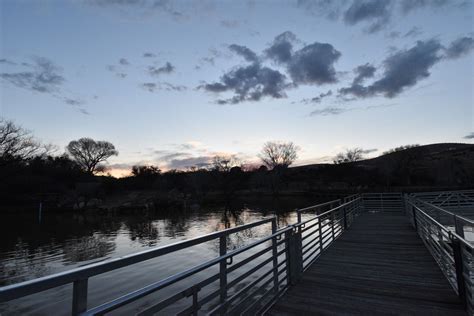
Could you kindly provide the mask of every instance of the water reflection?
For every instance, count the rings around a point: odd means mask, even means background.
[[[292,199],[245,201],[236,201],[232,204],[203,207],[185,210],[170,210],[163,212],[128,214],[99,215],[95,213],[84,213],[44,214],[41,225],[37,223],[36,214],[5,215],[0,223],[0,285],[6,285],[66,270],[91,263],[141,251],[145,248],[163,245],[255,221],[276,213],[280,228],[296,221],[296,214],[291,210],[317,202],[311,199]],[[264,228],[246,230],[229,236],[227,242],[229,250],[238,248],[268,233],[271,227],[268,223]],[[186,264],[194,264],[191,259],[183,259],[191,256],[183,254],[178,261],[171,256],[160,264],[160,273],[170,273]],[[193,259],[199,260],[215,256],[219,251],[218,243],[214,242],[207,247],[201,247]],[[139,276],[148,274],[147,269],[157,268],[151,264],[144,267]],[[0,305],[0,313],[9,308]],[[33,299],[30,306],[36,306]]]

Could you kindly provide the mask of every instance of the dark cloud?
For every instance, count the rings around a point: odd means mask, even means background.
[[[433,39],[426,41],[418,41],[415,46],[407,50],[396,51],[386,59],[383,64],[384,68],[384,73],[380,79],[367,86],[354,81],[352,85],[347,88],[343,88],[339,90],[340,95],[352,95],[356,97],[369,97],[377,95],[383,95],[389,98],[395,97],[406,89],[414,86],[421,80],[430,76],[429,69],[442,59],[440,55],[442,47],[438,40]]]
[[[108,65],[107,64],[106,69],[111,72],[115,72],[116,70],[116,66],[112,65]]]
[[[29,69],[25,71],[12,73],[0,73],[0,78],[18,87],[42,93],[50,93],[57,92],[62,84],[65,82],[65,78],[61,74],[61,69],[46,58],[37,57],[33,59],[34,63],[33,65],[28,67]]]
[[[362,150],[362,154],[368,154],[378,151],[378,149],[376,148],[372,148],[374,149],[368,149]]]
[[[471,37],[463,37],[453,41],[445,50],[445,57],[451,59],[456,59],[462,57],[466,55],[472,50],[474,49],[474,39]]]
[[[402,36],[406,38],[409,37],[416,37],[421,34],[422,34],[422,31],[420,27],[414,26],[407,32]]]
[[[336,1],[332,0],[298,0],[296,5],[306,11],[319,16],[323,16],[331,20],[335,20],[339,18],[341,12],[347,3],[347,0],[340,0]]]
[[[213,157],[209,156],[199,156],[197,157],[193,157],[178,159],[173,159],[168,162],[167,167],[173,169],[184,169],[190,167],[196,166],[201,167],[205,167],[211,165]]]
[[[153,92],[157,90],[157,84],[155,83],[143,83],[142,82],[141,87],[151,92]]]
[[[220,104],[236,104],[245,101],[257,101],[264,97],[268,96],[274,98],[283,98],[287,96],[284,91],[287,86],[286,82],[286,76],[276,70],[271,69],[267,67],[262,67],[259,63],[255,63],[248,66],[237,67],[222,76],[219,82],[208,84],[204,84],[198,87],[207,91],[217,93],[228,91],[234,92],[234,96],[229,99],[223,99],[216,101]]]
[[[169,74],[173,72],[174,72],[175,68],[170,62],[166,62],[166,64],[165,65],[161,67],[149,66],[148,69],[148,73],[153,76],[158,76],[162,74]]]
[[[0,64],[14,65],[18,65],[16,63],[10,60],[3,58],[1,59],[0,60]]]
[[[315,103],[319,103],[323,100],[322,99],[330,96],[333,94],[331,89],[325,93],[321,93],[317,96],[310,99],[304,99],[299,102],[306,104]]]
[[[79,106],[84,104],[85,103],[84,101],[80,99],[64,98],[64,102],[67,104],[74,106]]]
[[[465,139],[474,139],[474,132],[471,132],[471,133],[463,137]]]
[[[331,45],[326,43],[321,43],[315,42],[315,43],[308,45],[297,51],[296,51],[288,62],[287,67],[289,73],[295,84],[315,84],[319,85],[337,82],[336,73],[334,68],[334,64],[342,54]]]
[[[209,64],[213,66],[215,65],[215,60],[224,56],[222,52],[214,48],[210,48],[209,51],[209,56],[204,57],[199,60],[199,64],[195,66],[196,69],[200,69],[204,64]]]
[[[143,54],[143,57],[146,58],[152,58],[156,57],[156,54],[149,52],[147,52]]]
[[[121,78],[123,78],[127,77],[127,74],[125,73],[116,73],[117,76]]]
[[[357,67],[354,70],[354,74],[355,72],[356,76],[353,81],[353,84],[361,84],[366,78],[370,78],[374,76],[376,69],[376,68],[368,63],[364,64],[366,65],[361,65]]]
[[[257,54],[248,48],[244,46],[233,44],[229,46],[229,49],[235,53],[243,57],[246,61],[251,62],[258,62],[259,59],[258,58]]]
[[[240,21],[236,20],[222,20],[221,22],[220,20],[220,25],[226,28],[230,28],[231,29],[236,28],[240,26]]]
[[[187,87],[183,85],[176,85],[166,82],[160,82],[156,83],[142,83],[140,86],[144,89],[149,91],[152,92],[163,90],[168,91],[183,91],[187,90]]]
[[[122,59],[119,59],[119,64],[124,65],[128,65],[130,64],[128,60],[124,58],[120,58]]]
[[[400,2],[400,8],[402,12],[402,13],[406,14],[412,11],[425,8],[440,8],[449,4],[449,0],[399,0]],[[453,3],[457,1],[451,1]]]
[[[86,2],[90,4],[105,8],[108,7],[113,7],[127,9],[135,8],[146,12],[154,11],[164,13],[169,15],[175,19],[181,19],[184,15],[179,11],[175,7],[175,2],[170,0],[86,0]]]
[[[392,0],[356,0],[358,1],[353,1],[349,8],[345,11],[344,16],[344,20],[346,24],[353,25],[357,24],[361,22],[365,22],[370,23],[367,30],[370,33],[376,32],[383,28],[389,21],[391,16],[391,10]]]
[[[296,40],[296,36],[290,31],[286,31],[275,38],[272,44],[269,48],[265,50],[265,55],[269,58],[274,60],[280,63],[286,63],[291,59],[293,51],[293,44]]]
[[[321,116],[338,115],[351,110],[349,109],[339,107],[326,107],[326,108],[314,110],[308,115],[313,116]]]

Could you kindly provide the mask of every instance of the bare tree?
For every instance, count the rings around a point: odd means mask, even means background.
[[[364,151],[362,148],[358,148],[348,149],[344,152],[337,154],[333,161],[335,165],[336,164],[339,164],[353,162],[358,161],[363,159]]]
[[[46,154],[51,149],[48,147],[43,145],[32,136],[31,132],[17,125],[11,121],[0,118],[0,159],[4,162],[14,159],[18,159],[22,160],[31,158],[38,155]]]
[[[421,145],[417,144],[408,144],[410,145],[405,145],[393,148],[386,151],[382,153],[382,155],[391,154],[389,153],[397,152],[412,148],[418,147]]]
[[[225,172],[229,172],[232,168],[240,165],[241,164],[240,160],[234,155],[226,156],[224,156],[217,155],[213,157],[212,165],[213,169],[218,171]]]
[[[95,172],[100,171],[98,164],[105,161],[112,156],[118,155],[118,151],[116,151],[114,145],[109,142],[105,141],[96,141],[90,138],[79,138],[81,139],[72,141],[67,145],[66,150],[86,172],[93,174]]]
[[[291,165],[297,158],[297,152],[299,151],[299,147],[292,142],[286,142],[270,141],[265,143],[259,156],[262,161],[268,168],[273,169],[276,167],[287,167]]]

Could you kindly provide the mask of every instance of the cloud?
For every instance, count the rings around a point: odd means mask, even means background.
[[[299,102],[306,104],[313,103],[319,103],[323,100],[322,99],[330,96],[333,94],[331,89],[325,93],[321,93],[317,96],[310,99],[304,99]]]
[[[415,86],[420,81],[430,76],[429,69],[441,60],[440,53],[443,47],[436,38],[426,41],[418,41],[415,46],[409,49],[396,51],[383,61],[384,73],[380,79],[367,86],[364,86],[358,82],[354,81],[350,87],[339,89],[339,95],[351,95],[362,98],[382,95],[388,98],[392,98],[398,95],[408,88]]]
[[[350,109],[339,107],[325,107],[325,108],[312,111],[309,115],[312,116],[321,116],[338,115],[346,112],[352,110]]]
[[[142,83],[140,86],[144,89],[150,91],[148,92],[153,92],[161,90],[170,91],[183,91],[187,90],[187,87],[183,85],[176,85],[166,82],[159,82],[155,83],[151,82],[146,82],[148,83]]]
[[[296,35],[289,31],[286,31],[275,38],[271,46],[265,50],[265,55],[269,58],[274,60],[280,63],[286,63],[291,59],[293,51],[293,44],[296,40]]]
[[[376,148],[372,148],[374,149],[368,149],[362,150],[362,154],[368,154],[378,151],[378,149]]]
[[[323,16],[331,20],[335,20],[339,18],[340,14],[347,2],[343,0],[336,1],[330,0],[298,0],[296,5],[306,11],[319,16]]]
[[[201,167],[205,167],[211,165],[213,157],[209,156],[201,156],[197,157],[193,157],[178,159],[173,159],[168,162],[167,167],[171,169],[183,169],[194,166]]]
[[[130,65],[129,61],[126,59],[125,58],[121,58],[120,60],[119,58],[119,64],[124,65]]]
[[[210,48],[209,51],[209,56],[204,57],[199,60],[198,65],[195,66],[196,69],[200,69],[204,64],[209,64],[213,66],[215,65],[215,60],[224,56],[224,54],[220,51],[214,48]]]
[[[402,12],[402,13],[406,14],[416,10],[430,7],[431,8],[440,8],[450,3],[449,2],[448,0],[400,0],[400,8]],[[454,3],[454,0],[450,2]]]
[[[235,53],[243,57],[246,61],[251,62],[258,62],[259,59],[258,58],[257,54],[248,48],[247,47],[235,44],[233,44],[229,46],[229,49]]]
[[[474,39],[471,37],[469,37],[465,36],[467,37],[462,37],[453,41],[445,50],[445,57],[449,59],[456,59],[464,56],[474,49]]]
[[[359,84],[363,82],[366,78],[370,78],[374,76],[376,69],[376,68],[368,63],[359,66],[354,69],[356,76],[353,81],[353,84]]]
[[[229,91],[233,92],[234,96],[229,99],[222,99],[217,101],[218,104],[236,104],[245,101],[258,101],[264,97],[268,96],[274,98],[283,98],[287,96],[284,91],[287,86],[286,81],[286,76],[278,71],[266,67],[262,67],[258,62],[250,65],[238,67],[228,72],[222,76],[219,82],[208,84],[204,84],[198,87],[210,92],[219,93]]]
[[[331,44],[314,42],[314,43],[306,46],[295,52],[287,64],[287,69],[290,75],[293,80],[294,84],[314,84],[319,85],[337,82],[336,73],[334,66],[334,63],[340,58],[341,53],[334,48]]]
[[[148,73],[153,76],[158,76],[162,74],[169,74],[173,72],[174,72],[175,68],[170,62],[166,62],[166,64],[165,65],[161,67],[149,66],[148,69]]]
[[[227,28],[231,29],[236,28],[240,26],[240,21],[236,20],[222,20],[221,22],[220,20],[220,25],[226,28]]]
[[[422,34],[422,31],[420,27],[414,26],[407,32],[403,35],[404,38],[411,37],[416,37],[421,34]]]
[[[149,52],[145,52],[143,55],[144,58],[152,58],[156,57],[156,54]]]
[[[346,24],[353,25],[357,24],[361,22],[366,22],[370,23],[369,27],[366,30],[367,32],[372,33],[376,32],[383,28],[389,21],[391,16],[391,8],[392,0],[358,0],[352,2],[351,6],[345,12],[343,18]]]
[[[0,60],[0,64],[14,65],[18,65],[16,63],[10,60],[3,58],[1,59]]]
[[[80,99],[64,98],[64,102],[67,104],[75,106],[83,105],[85,103],[84,101]]]
[[[141,10],[145,13],[152,11],[164,13],[169,15],[175,19],[181,19],[184,15],[180,12],[174,7],[175,2],[170,0],[86,0],[86,3],[104,8],[113,7],[127,9],[131,9],[133,8]]]
[[[45,58],[39,57],[33,58],[34,64],[27,67],[30,68],[26,71],[11,73],[0,73],[0,77],[11,84],[20,88],[43,93],[51,93],[59,91],[59,89],[65,81],[65,79],[61,74],[61,68],[53,64],[53,62]]]
[[[463,137],[465,139],[474,139],[474,132],[471,132],[471,133]]]

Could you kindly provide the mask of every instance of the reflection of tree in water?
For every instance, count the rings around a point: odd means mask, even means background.
[[[153,220],[146,218],[145,219],[141,218],[130,218],[123,222],[129,232],[130,239],[133,241],[137,241],[145,246],[154,246],[158,243],[159,239],[159,230]]]
[[[85,236],[80,238],[69,240],[65,243],[63,249],[64,257],[66,264],[70,264],[104,257],[113,251],[114,251],[116,246],[114,241],[109,237],[101,235],[94,235],[90,236]]]
[[[174,239],[175,238],[181,237],[185,235],[185,232],[187,232],[193,223],[189,221],[189,219],[184,216],[176,216],[173,218],[171,218],[166,221],[166,224],[164,228],[166,236]]]
[[[50,261],[52,261],[55,254],[59,255],[58,246],[50,244],[43,247],[39,247],[34,249],[30,249],[27,244],[19,240],[14,249],[6,256],[0,256],[0,286],[17,283],[37,277],[40,277],[51,273],[51,268],[47,266]]]

